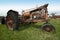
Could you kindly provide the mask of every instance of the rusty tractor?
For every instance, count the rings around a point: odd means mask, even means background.
[[[7,12],[6,21],[7,28],[10,29],[14,30],[19,29],[19,24],[22,23],[35,23],[43,21],[45,21],[45,22],[41,27],[42,30],[45,31],[50,32],[54,32],[55,30],[54,26],[49,23],[48,20],[49,19],[48,16],[48,9],[47,11],[48,4],[46,4],[44,5],[30,10],[24,10],[22,11],[22,15],[18,15],[20,14],[16,11],[12,10],[10,10]]]

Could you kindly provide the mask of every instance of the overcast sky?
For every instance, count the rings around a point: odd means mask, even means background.
[[[18,11],[21,15],[21,11],[24,10],[32,8],[35,8],[37,4],[39,6],[49,3],[47,4],[49,4],[48,9],[49,13],[53,12],[60,12],[60,0],[0,0],[0,16],[6,16],[8,14],[6,14],[8,10],[12,9]],[[59,14],[60,13],[58,13],[58,14]]]

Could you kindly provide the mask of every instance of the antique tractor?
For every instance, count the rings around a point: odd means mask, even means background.
[[[25,10],[22,11],[22,15],[19,15],[17,11],[9,10],[7,13],[6,20],[7,28],[10,29],[15,30],[19,28],[19,24],[22,23],[34,23],[38,22],[45,21],[45,22],[41,27],[43,31],[52,32],[56,31],[55,30],[54,26],[49,23],[48,20],[48,13],[47,8],[48,4],[46,4],[44,5],[31,10],[27,10],[23,11]]]

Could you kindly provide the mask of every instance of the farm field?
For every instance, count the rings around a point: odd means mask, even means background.
[[[53,26],[54,24],[54,26],[56,30],[56,32],[55,33],[43,32],[40,27],[43,23],[41,22],[42,23],[30,24],[23,24],[25,25],[21,24],[19,29],[21,29],[17,31],[16,29],[15,31],[9,30],[7,29],[6,25],[4,25],[0,24],[0,40],[60,40],[60,19],[51,19],[50,22]]]

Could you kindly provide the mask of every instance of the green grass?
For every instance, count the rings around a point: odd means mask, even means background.
[[[19,31],[15,30],[16,31],[8,30],[6,26],[7,25],[4,25],[0,24],[0,40],[60,40],[60,19],[55,19],[57,20],[53,19],[50,21],[51,24],[55,26],[56,32],[57,33],[53,33],[43,32],[42,31],[40,27],[43,23],[30,24],[23,25],[22,23],[20,26],[20,30]]]

